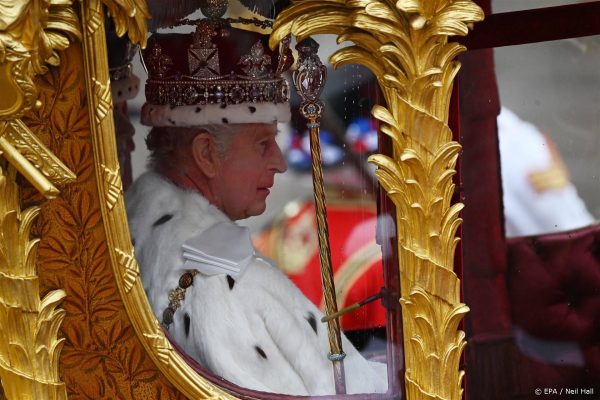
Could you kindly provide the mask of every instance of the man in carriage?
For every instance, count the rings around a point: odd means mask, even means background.
[[[147,138],[153,170],[139,177],[127,193],[128,215],[131,232],[146,291],[153,309],[175,342],[204,368],[242,387],[269,392],[311,395],[333,394],[335,385],[331,360],[343,358],[348,393],[384,392],[388,389],[385,364],[368,361],[343,337],[344,354],[329,354],[327,328],[321,321],[322,314],[272,261],[261,256],[253,247],[248,229],[237,225],[234,221],[263,213],[276,174],[284,172],[287,166],[276,141],[277,123],[289,121],[288,84],[281,75],[291,64],[291,54],[284,48],[278,55],[267,48],[267,36],[230,27],[218,20],[204,19],[197,22],[194,34],[152,34],[143,57],[150,75],[146,83],[147,101],[142,110],[142,123],[153,127]]]

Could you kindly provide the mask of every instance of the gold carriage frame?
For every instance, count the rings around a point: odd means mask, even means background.
[[[237,397],[196,373],[174,349],[165,336],[146,299],[127,226],[116,148],[104,26],[105,9],[114,20],[118,34],[128,33],[132,41],[145,45],[147,10],[144,1],[81,0],[77,9],[71,0],[28,1],[14,0],[0,17],[0,147],[0,359],[0,376],[6,399],[127,398],[174,398],[233,399]],[[302,0],[285,10],[275,22],[272,46],[291,33],[299,39],[326,32],[355,44],[337,51],[329,61],[335,66],[353,62],[367,66],[377,78],[388,107],[375,106],[371,114],[381,122],[381,131],[393,140],[393,156],[375,155],[369,160],[378,167],[377,178],[396,207],[399,265],[404,339],[406,392],[408,399],[461,399],[463,371],[458,370],[465,339],[458,325],[468,309],[460,300],[460,282],[453,271],[461,204],[450,204],[455,185],[451,182],[460,148],[448,125],[449,101],[459,64],[454,58],[466,48],[448,40],[449,36],[468,34],[469,25],[484,18],[482,10],[470,0]]]

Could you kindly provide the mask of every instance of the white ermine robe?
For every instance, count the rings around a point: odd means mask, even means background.
[[[228,274],[215,272],[199,273],[185,293],[185,299],[175,313],[169,332],[186,353],[212,372],[240,386],[256,390],[301,395],[335,394],[331,362],[326,358],[329,353],[326,324],[320,322],[322,314],[272,262],[250,252],[247,267],[235,280]],[[184,266],[182,245],[218,224],[237,233],[246,228],[239,227],[197,192],[181,189],[155,173],[146,173],[139,178],[127,193],[127,207],[130,229],[145,289],[151,305],[159,320],[169,304],[168,293],[178,286],[180,276],[189,270],[189,265]],[[343,337],[347,391],[351,393],[385,392],[387,388],[386,365],[365,360],[347,339]],[[232,249],[249,244],[249,233],[246,229],[246,238],[228,244]],[[215,247],[223,248],[222,243],[215,243]]]

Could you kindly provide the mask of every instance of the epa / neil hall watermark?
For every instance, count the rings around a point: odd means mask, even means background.
[[[594,388],[587,388],[583,387],[581,388],[538,388],[534,390],[536,395],[594,395]]]

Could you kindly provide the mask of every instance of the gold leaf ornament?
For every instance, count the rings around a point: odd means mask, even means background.
[[[108,8],[110,17],[114,20],[116,33],[119,37],[127,33],[131,41],[145,47],[146,45],[147,21],[151,17],[145,0],[103,0],[102,3]]]
[[[51,65],[58,65],[59,61],[58,51],[63,50],[75,39],[80,39],[80,30],[78,18],[72,6],[72,2],[68,0],[53,0],[41,2],[13,0],[1,0],[0,5],[0,29],[2,33],[0,40],[5,54],[27,51],[31,57],[31,65],[35,74],[46,72],[45,62]],[[18,47],[14,43],[21,43]]]
[[[100,124],[109,113],[112,108],[112,103],[110,81],[103,83],[95,79],[93,89],[97,99],[97,106],[95,111],[96,123]]]
[[[14,166],[42,193],[49,198],[55,197],[59,191],[53,185],[72,181],[74,176],[37,138],[20,119],[27,110],[41,105],[37,99],[37,91],[33,83],[33,76],[47,71],[46,64],[56,65],[60,62],[58,51],[66,49],[72,41],[80,37],[78,18],[69,0],[54,0],[38,2],[31,1],[1,0],[0,7],[0,85],[4,90],[0,99],[0,121],[4,121],[0,129],[0,148],[4,157]]]
[[[107,205],[109,210],[112,210],[114,206],[118,200],[121,196],[123,191],[121,179],[118,166],[116,169],[111,169],[104,165],[101,165],[104,173],[105,196]]]
[[[122,280],[123,280],[126,293],[129,293],[136,282],[140,275],[139,270],[137,263],[133,254],[129,254],[119,249],[115,249],[118,257],[118,261],[122,271]]]
[[[65,315],[65,311],[56,308],[66,295],[63,290],[53,290],[40,300],[39,295],[39,282],[36,269],[37,239],[30,239],[30,231],[34,220],[39,212],[39,207],[31,207],[23,211],[19,209],[18,187],[15,181],[16,171],[4,161],[0,165],[0,273],[0,335],[3,339],[0,343],[0,378],[8,398],[45,398],[66,399],[65,385],[60,380],[58,365],[59,356],[64,339],[57,339],[59,328]]]
[[[156,349],[158,356],[159,360],[165,364],[169,365],[171,361],[172,354],[174,350],[165,336],[158,331],[161,327],[157,327],[157,334],[145,334],[146,339],[147,339],[152,347]]]

